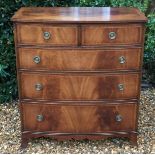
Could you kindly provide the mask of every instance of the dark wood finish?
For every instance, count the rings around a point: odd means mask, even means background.
[[[26,131],[24,132],[23,133],[23,138],[22,136],[23,142],[22,140],[21,147],[23,148],[27,147],[28,143],[30,138],[49,137],[51,137],[59,141],[68,140],[85,140],[83,139],[92,140],[101,140],[106,139],[110,137],[123,137],[127,138],[132,142],[130,143],[137,146],[137,132],[133,131],[128,131],[130,132],[125,131],[117,132],[110,132],[94,133],[89,134],[87,133],[82,134],[70,133],[54,133],[50,131],[51,132],[38,132]]]
[[[21,135],[22,139],[21,144],[23,148],[27,146],[28,142],[31,138],[44,137],[52,137],[59,140],[70,139],[104,139],[108,137],[128,137],[133,144],[137,146],[137,131],[138,113],[140,93],[140,82],[141,80],[144,37],[145,29],[144,25],[147,20],[143,13],[134,8],[108,8],[110,7],[90,8],[86,7],[80,8],[77,7],[67,8],[60,7],[56,8],[27,7],[29,8],[22,8],[11,18],[14,23],[14,28],[18,82],[21,119]],[[36,115],[44,114],[43,121],[36,121]],[[38,64],[33,61],[34,56],[40,56],[41,60]],[[37,83],[43,84],[43,88],[39,90],[34,89]],[[49,32],[51,36],[48,40],[44,38],[44,32]],[[117,36],[112,39],[109,38],[109,32],[114,32]],[[121,64],[119,60],[120,55],[125,57],[125,62]],[[124,84],[124,90],[118,90],[118,84]],[[116,121],[116,115],[121,114],[117,119],[124,118],[119,122]],[[42,118],[40,115],[38,119]]]
[[[135,131],[136,109],[137,105],[135,104],[128,104],[120,105],[114,104],[107,105],[109,104],[101,105],[76,105],[47,105],[38,104],[40,105],[32,104],[22,104],[23,108],[24,130],[27,131],[51,131],[59,133],[89,133],[115,131]],[[122,116],[122,121],[117,123],[116,118],[117,114]],[[43,121],[38,121],[36,117],[38,116],[36,115],[43,115]]]
[[[82,28],[82,45],[88,46],[89,45],[112,45],[110,46],[115,45],[120,44],[118,45],[131,44],[141,44],[142,42],[142,36],[141,38],[142,32],[142,25],[137,24],[123,24],[125,25],[119,24],[111,24],[107,25],[105,24],[103,25],[83,25]],[[111,39],[109,38],[109,34],[110,32],[114,32],[116,33],[116,37],[115,39]]]
[[[59,74],[55,75],[45,74],[37,74],[21,73],[21,98],[36,99],[41,99],[62,100],[94,100],[115,99],[122,99],[137,98],[138,94],[139,84],[139,74],[118,74],[114,75],[98,74],[89,74],[85,75],[75,74]],[[43,88],[39,91],[35,90],[35,86],[37,83],[41,84]],[[119,83],[124,85],[124,90],[119,90],[118,87]]]
[[[98,71],[105,70],[137,70],[141,68],[140,63],[140,57],[142,50],[141,48],[132,48],[126,49],[128,48],[105,50],[107,49],[99,49],[101,50],[93,49],[63,49],[44,49],[24,48],[20,48],[18,49],[19,61],[19,65],[20,69],[41,70],[53,70],[58,71],[58,70],[62,71],[67,70],[67,71],[78,70],[83,70],[87,71],[94,70],[100,70]],[[35,63],[34,60],[33,60],[35,56],[39,56],[41,60],[40,59],[40,63]],[[119,58],[123,55],[125,59],[125,63],[121,64]]]
[[[77,45],[78,41],[77,40],[77,26],[69,25],[57,25],[59,26],[51,25],[41,24],[39,25],[35,24],[31,24],[31,26],[28,25],[30,24],[18,24],[17,27],[18,38],[17,39],[18,43],[25,44],[30,44],[34,45],[35,44],[42,45],[42,44],[60,46],[73,45]],[[50,37],[49,39],[44,39],[44,32],[49,32],[51,36]]]
[[[103,7],[43,7],[45,8],[37,7],[23,7],[12,17],[12,21],[17,22],[32,22],[61,23],[121,23],[119,22],[124,23],[146,22],[147,20],[143,13],[141,13],[138,9],[134,8],[121,7],[118,9],[119,8]]]

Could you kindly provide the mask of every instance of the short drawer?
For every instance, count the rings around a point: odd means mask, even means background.
[[[79,74],[75,73],[65,73],[67,74],[61,73],[55,73],[51,74],[45,73],[39,74],[41,73],[27,73],[21,72],[20,76],[21,98],[26,99],[32,99],[55,100],[93,100],[116,99],[128,99],[137,98],[139,93],[139,83],[140,75],[135,73],[131,74],[107,74],[97,73],[99,74],[83,73]]]
[[[18,49],[19,67],[20,69],[41,70],[89,70],[87,71],[94,70],[136,70],[140,69],[141,65],[141,53],[142,49],[141,48],[121,49],[111,49],[106,50],[88,49],[83,50],[73,49],[42,49],[20,48]]]
[[[131,24],[126,24],[122,25],[116,24],[107,24],[103,25],[86,25],[82,26],[82,45],[109,45],[111,46],[116,45],[135,44],[141,44],[143,39],[143,28],[141,25]]]
[[[36,131],[50,131],[62,133],[62,132],[67,133],[89,133],[115,131],[132,131],[136,130],[136,117],[137,105],[135,104],[111,104],[97,105],[93,104],[89,105],[63,105],[43,104],[45,105],[39,104],[34,104],[24,103],[26,104],[22,104],[24,125],[24,130],[29,131],[27,130]]]
[[[77,27],[73,25],[56,25],[58,26],[53,25],[49,25],[39,24],[41,25],[33,24],[18,24],[17,27],[17,33],[18,35],[17,40],[18,40],[17,42],[21,44],[25,44],[36,45],[34,44],[41,45],[49,45],[58,46],[77,45]]]

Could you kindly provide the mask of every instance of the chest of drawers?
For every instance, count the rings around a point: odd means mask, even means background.
[[[140,93],[141,72],[143,51],[144,36],[146,17],[135,8],[80,8],[76,7],[66,8],[41,8],[29,7],[18,10],[12,18],[14,25],[15,44],[16,50],[19,96],[22,127],[22,147],[26,147],[28,142],[32,138],[43,137],[53,137],[57,139],[101,139],[109,137],[128,137],[135,145],[137,141],[137,130],[138,108]]]

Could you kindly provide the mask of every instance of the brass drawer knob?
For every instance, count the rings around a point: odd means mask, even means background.
[[[35,90],[38,91],[42,90],[43,88],[42,84],[38,83],[36,84],[35,85]]]
[[[36,116],[37,121],[41,122],[42,121],[44,120],[44,116],[39,114],[39,115]]]
[[[116,38],[116,33],[114,32],[109,32],[109,39],[113,40],[114,39]]]
[[[121,115],[119,113],[117,116],[116,114],[115,120],[118,122],[122,122],[123,119]]]
[[[40,63],[41,59],[39,56],[35,56],[33,59],[33,60],[36,64]]]
[[[122,84],[118,84],[118,90],[123,91],[124,89],[124,85]]]
[[[43,35],[45,40],[51,39],[50,38],[51,36],[50,32],[44,32],[44,34]]]
[[[120,64],[124,64],[126,61],[125,57],[124,56],[120,56],[119,59]]]

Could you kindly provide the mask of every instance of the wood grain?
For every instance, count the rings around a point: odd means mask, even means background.
[[[139,10],[135,8],[123,7],[118,8],[104,7],[24,7],[19,10],[16,13],[12,18],[12,21],[17,22],[37,22],[56,23],[117,23],[122,22],[127,23],[144,22],[148,21],[144,14],[139,11]]]
[[[81,105],[83,106],[66,105],[60,106],[62,105],[44,105],[38,104],[40,105],[32,104],[22,104],[23,108],[24,130],[43,131],[50,131],[57,132],[82,133],[100,132],[109,131],[134,131],[135,129],[136,108],[136,104],[114,105]],[[37,115],[43,115],[44,118],[43,121],[39,122],[36,120]],[[116,118],[117,114],[122,116],[122,121],[120,122],[116,122]]]
[[[19,48],[18,50],[19,62],[19,67],[20,69],[41,70],[49,70],[60,71],[58,70],[64,71],[81,70],[86,71],[99,70],[97,71],[108,70],[137,70],[141,68],[140,62],[141,48],[132,48],[128,49],[124,48],[120,49],[110,49],[112,50],[106,49],[108,50],[102,49],[99,50],[95,49],[64,49],[45,49],[25,48]],[[33,60],[35,56],[39,56],[41,60],[38,64],[33,61],[35,60]],[[125,59],[125,63],[121,64],[119,59],[123,56]]]
[[[49,45],[60,46],[64,46],[69,45],[67,46],[77,45],[78,42],[77,37],[77,27],[76,25],[72,26],[74,25],[59,25],[57,26],[53,25],[39,24],[41,25],[34,24],[28,25],[30,24],[18,24],[17,27],[18,38],[18,43],[25,44],[34,44],[43,45],[41,44]],[[48,40],[44,39],[44,32],[49,32],[51,36]]]
[[[134,44],[141,44],[143,40],[142,39],[142,25],[130,24],[123,24],[125,25],[119,24],[109,24],[100,25],[95,24],[93,25],[83,25],[82,28],[82,45],[88,46],[89,45],[97,45],[95,46],[104,45],[109,45],[114,46],[112,45]],[[109,33],[111,32],[115,32],[116,34],[116,38],[111,40],[109,37]]]
[[[126,99],[137,98],[139,86],[139,74],[110,74],[112,75],[104,74],[81,74],[83,75],[77,74],[51,74],[53,75],[47,74],[27,73],[22,72],[20,76],[21,82],[21,98],[26,99],[24,98],[31,99],[41,99],[62,100],[94,100],[115,99]],[[35,86],[38,82],[39,83],[43,86],[43,89],[39,91],[35,91]],[[118,84],[123,84],[125,89],[121,92],[118,88]]]
[[[140,85],[142,69],[142,61],[144,45],[145,24],[148,20],[138,9],[122,7],[118,8],[102,7],[34,7],[23,7],[17,11],[11,19],[14,23],[14,27],[17,70],[21,119],[21,139],[22,137],[21,146],[26,147],[30,138],[47,137],[51,137],[59,140],[64,139],[100,139],[110,137],[128,137],[133,144],[137,145],[138,104],[140,96]],[[40,56],[41,60],[37,65],[33,60],[34,56]],[[120,65],[118,58],[124,55],[126,62]],[[48,32],[52,35],[48,40],[43,37],[44,32]],[[116,38],[110,40],[109,35],[110,32],[116,32]],[[116,122],[116,117],[119,113],[123,118],[121,122]],[[36,118],[39,114],[43,115],[43,121],[38,122]],[[39,83],[44,87],[37,91],[34,86]],[[123,84],[125,89],[121,91],[118,89],[118,84]]]

